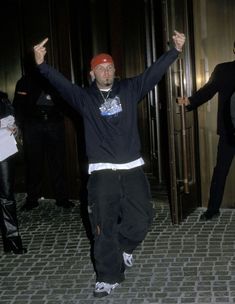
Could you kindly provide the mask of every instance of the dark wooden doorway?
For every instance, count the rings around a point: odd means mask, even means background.
[[[22,56],[24,49],[34,44],[47,36],[50,40],[48,56],[48,61],[63,73],[68,78],[82,86],[89,85],[89,62],[91,57],[98,52],[110,52],[116,62],[117,77],[130,77],[140,73],[163,53],[168,49],[171,36],[175,28],[184,31],[188,37],[191,30],[189,16],[190,12],[189,1],[183,0],[177,1],[131,0],[127,1],[121,0],[80,0],[44,0],[37,3],[37,15],[35,16],[35,4],[31,1],[10,0],[5,3],[1,11],[2,20],[1,33],[9,43],[0,50],[1,57],[0,85],[12,99],[17,79],[21,77],[22,71]],[[196,116],[192,113],[188,118],[187,125],[189,181],[190,193],[185,194],[182,183],[183,178],[180,136],[181,132],[179,110],[175,102],[177,95],[177,86],[174,81],[178,72],[176,64],[153,91],[149,93],[139,105],[139,128],[142,145],[142,154],[145,160],[145,171],[151,183],[153,194],[157,197],[159,193],[168,195],[171,206],[173,223],[178,223],[192,210],[200,203],[200,192],[198,178],[198,162]],[[81,117],[77,116],[71,119],[66,119],[67,141],[67,172],[70,188],[70,197],[79,198],[79,189],[83,182],[83,171],[86,165]],[[192,90],[193,69],[191,47],[189,41],[183,56],[183,61],[186,68],[184,72],[187,94]],[[18,170],[18,185],[16,191],[24,191],[24,183],[22,171]],[[20,156],[18,166],[22,166],[22,160]]]

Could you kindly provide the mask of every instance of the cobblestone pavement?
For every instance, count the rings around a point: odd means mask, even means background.
[[[204,208],[199,208],[180,225],[171,225],[169,210],[167,202],[154,202],[156,216],[151,230],[142,245],[138,247],[134,255],[135,261],[134,267],[126,271],[126,280],[107,297],[100,299],[93,298],[93,292],[95,277],[89,253],[90,245],[80,215],[80,209],[78,201],[72,210],[63,210],[55,205],[53,201],[43,200],[39,207],[30,212],[18,212],[21,233],[24,243],[28,249],[28,253],[21,256],[10,254],[4,254],[0,242],[0,304],[94,304],[98,303],[109,304],[168,304],[193,303],[216,304],[235,303],[235,256],[234,252],[235,218],[235,210],[222,209],[220,218],[205,222],[200,222],[199,217]],[[22,204],[23,195],[18,195],[18,210]]]

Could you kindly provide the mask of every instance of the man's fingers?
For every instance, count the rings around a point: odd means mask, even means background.
[[[181,39],[185,39],[185,37],[184,33],[181,33],[175,30],[174,33],[173,37],[176,39],[177,38]]]
[[[176,30],[174,30],[174,34],[179,36],[183,36],[184,37],[185,36],[184,33],[179,32]]]
[[[47,42],[49,40],[48,37],[46,38],[38,44],[33,47],[35,48],[39,48],[44,46]]]
[[[47,38],[46,38],[43,40],[38,44],[33,47],[35,59],[36,64],[39,65],[42,63],[43,63],[45,55],[46,55],[47,51],[45,45],[49,39]]]
[[[186,39],[184,33],[181,33],[175,30],[174,31],[174,35],[172,37],[174,41],[175,47],[179,52],[182,52],[182,48],[184,44]]]
[[[45,38],[40,44],[39,42],[39,46],[41,46],[41,47],[45,45],[49,39],[47,38],[49,37]]]
[[[184,34],[176,30],[174,30],[174,33],[177,35],[181,35]]]

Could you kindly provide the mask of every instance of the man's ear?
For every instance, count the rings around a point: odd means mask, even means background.
[[[95,80],[95,76],[93,70],[91,70],[90,73],[91,80],[94,81]]]

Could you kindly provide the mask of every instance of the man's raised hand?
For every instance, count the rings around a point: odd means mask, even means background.
[[[33,47],[34,51],[34,55],[36,64],[38,65],[44,62],[44,58],[46,54],[47,51],[45,46],[46,42],[47,44],[48,38],[46,38],[38,44]]]
[[[175,48],[180,52],[182,52],[183,44],[184,46],[185,42],[186,39],[184,34],[179,32],[175,30],[174,33],[173,38],[172,36],[175,46]]]

